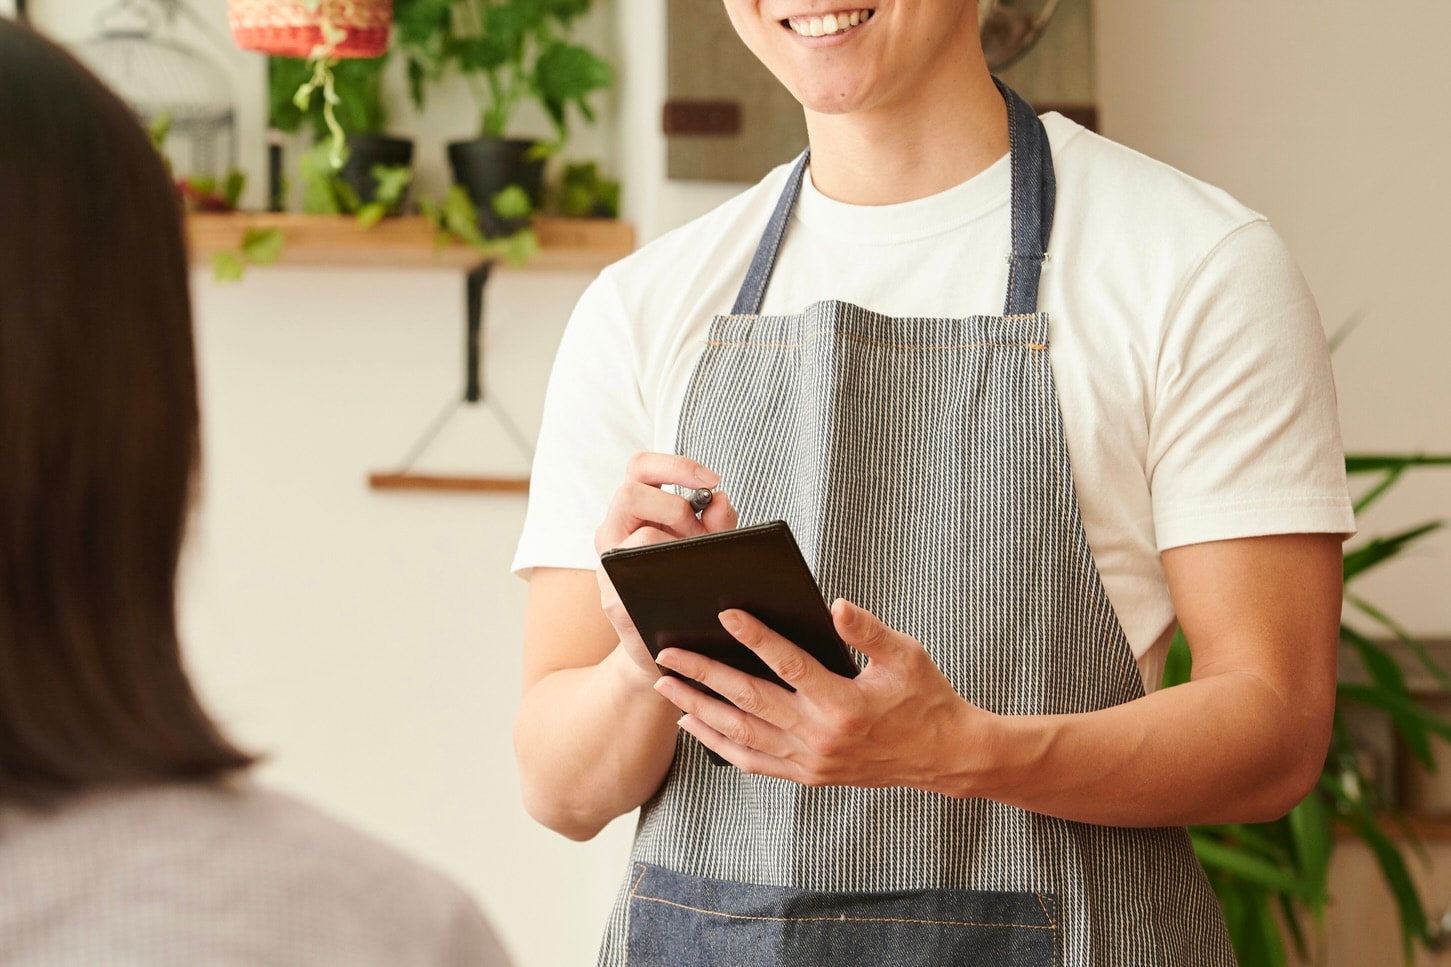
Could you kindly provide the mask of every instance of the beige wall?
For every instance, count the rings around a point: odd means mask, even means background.
[[[1315,293],[1328,332],[1359,318],[1360,324],[1335,355],[1345,443],[1349,451],[1451,451],[1451,310],[1440,287],[1449,276],[1451,192],[1446,173],[1451,152],[1451,74],[1444,47],[1451,34],[1451,5],[1441,0],[1385,0],[1371,4],[1349,0],[1189,3],[1154,0],[1098,0],[1096,32],[1102,121],[1106,134],[1226,188],[1271,218],[1294,250]],[[1451,632],[1451,531],[1431,538],[1407,561],[1393,563],[1358,589],[1420,634]],[[1361,520],[1362,534],[1381,534],[1434,517],[1451,518],[1451,468],[1410,478]]]

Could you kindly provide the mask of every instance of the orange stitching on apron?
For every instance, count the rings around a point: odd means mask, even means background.
[[[655,902],[693,912],[738,920],[780,922],[839,922],[862,923],[896,923],[946,926],[1056,930],[1055,926],[1051,924],[1044,926],[1015,923],[980,922],[902,918],[829,916],[809,917],[775,917],[752,915],[733,914],[695,907],[664,899],[640,895],[632,889],[631,898],[637,900]]]
[[[884,341],[849,333],[839,333],[846,339],[870,345],[889,348],[934,350],[968,348],[1011,348],[1018,347],[1041,351],[1047,348],[1046,344],[1022,342],[991,342],[924,344],[898,343]],[[801,348],[806,342],[759,342],[743,341],[735,342],[707,340],[705,345],[715,347],[788,348]],[[833,333],[835,330],[815,330],[807,336],[818,336]]]
[[[637,868],[639,875],[634,884],[632,884],[630,893],[631,897],[635,896],[640,884],[648,872],[648,866],[644,864],[637,864]]]
[[[1046,906],[1043,895],[1039,894],[1034,895],[1043,911],[1045,918],[1048,922],[1050,929],[1056,929],[1056,925]]]

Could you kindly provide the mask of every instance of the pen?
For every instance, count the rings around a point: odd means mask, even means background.
[[[713,495],[713,491],[709,489],[694,489],[684,496],[697,516],[701,514],[711,502]]]

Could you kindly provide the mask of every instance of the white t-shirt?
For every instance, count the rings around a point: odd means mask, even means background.
[[[1184,544],[1269,534],[1353,532],[1328,350],[1313,298],[1283,243],[1263,218],[1214,188],[1051,114],[1044,116],[1057,177],[1056,213],[1038,304],[1048,314],[1051,358],[1084,528],[1103,582],[1150,689],[1155,686],[1175,623],[1158,551]],[[595,568],[593,537],[632,452],[674,452],[681,402],[712,316],[728,312],[790,170],[785,165],[737,197],[606,269],[583,295],[565,331],[551,377],[532,479],[527,518],[513,567],[525,576],[532,567]],[[765,314],[796,313],[817,300],[837,299],[888,315],[944,317],[1002,313],[1008,271],[1010,172],[1006,157],[968,181],[934,196],[894,205],[853,207],[820,195],[807,177],[761,309]]]

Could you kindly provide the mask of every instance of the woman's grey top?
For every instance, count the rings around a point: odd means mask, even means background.
[[[356,967],[505,967],[508,957],[475,903],[454,883],[372,839],[291,798],[242,782],[231,785],[167,785],[85,794],[45,813],[0,804],[0,963],[10,967],[274,967],[346,965]]]

